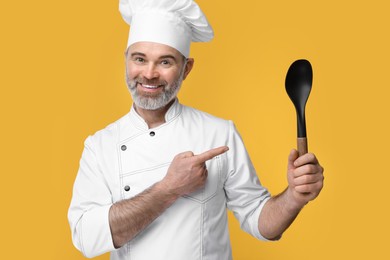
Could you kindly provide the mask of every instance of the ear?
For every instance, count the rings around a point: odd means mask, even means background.
[[[185,66],[185,72],[184,70],[183,80],[186,79],[186,78],[192,69],[194,64],[194,59],[192,58],[188,58]]]
[[[129,52],[130,46],[126,48],[124,52],[125,61],[127,61],[127,57]]]

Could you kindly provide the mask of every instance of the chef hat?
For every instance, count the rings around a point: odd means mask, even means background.
[[[119,9],[123,18],[131,27],[128,40],[127,47],[136,42],[145,41],[160,43],[170,46],[181,52],[187,59],[189,55],[190,45],[191,41],[198,42],[203,42],[210,41],[213,37],[213,31],[200,7],[192,0],[120,0],[119,5]]]

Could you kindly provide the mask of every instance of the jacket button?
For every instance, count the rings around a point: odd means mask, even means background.
[[[151,137],[155,136],[155,132],[153,131],[151,131],[150,134],[150,136],[153,136]]]
[[[124,188],[125,191],[129,191],[130,190],[130,186],[126,185]]]
[[[122,151],[125,151],[127,149],[126,145],[122,145],[121,148]]]

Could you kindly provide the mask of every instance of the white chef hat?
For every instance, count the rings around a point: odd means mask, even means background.
[[[191,41],[196,42],[203,42],[210,41],[213,37],[213,31],[204,14],[196,3],[192,0],[120,0],[119,5],[119,9],[123,18],[131,27],[128,40],[127,47],[136,42],[145,41],[154,42],[164,44],[174,48],[188,58],[189,54]]]

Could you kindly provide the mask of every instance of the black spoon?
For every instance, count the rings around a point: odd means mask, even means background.
[[[295,107],[297,116],[298,138],[297,140],[299,156],[300,156],[308,152],[307,136],[306,132],[305,111],[305,106],[311,90],[313,74],[311,65],[309,61],[302,59],[296,61],[292,63],[287,73],[286,78],[285,84],[286,90]]]

